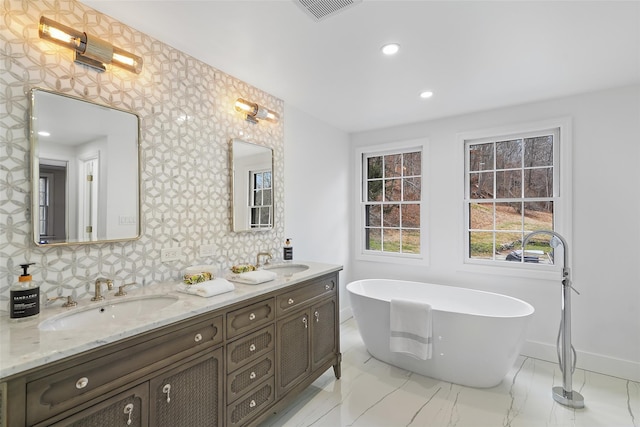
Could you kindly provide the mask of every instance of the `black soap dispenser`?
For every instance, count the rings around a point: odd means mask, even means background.
[[[32,276],[28,273],[28,268],[36,263],[28,263],[19,265],[23,270],[23,274],[18,278],[18,282],[10,288],[10,321],[18,321],[30,319],[36,317],[40,311],[40,288],[32,280]]]
[[[283,248],[283,260],[286,261],[292,261],[293,259],[293,248],[291,244],[291,239],[287,238],[285,242],[285,244]]]

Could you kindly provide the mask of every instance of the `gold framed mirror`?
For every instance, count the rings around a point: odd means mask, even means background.
[[[140,118],[134,113],[90,102],[80,98],[36,88],[30,91],[30,124],[32,195],[32,227],[34,242],[38,245],[55,245],[78,244],[132,240],[139,238],[141,232],[140,215]]]
[[[232,211],[232,228],[233,232],[271,230],[274,226],[273,149],[239,139],[232,139],[230,143]]]

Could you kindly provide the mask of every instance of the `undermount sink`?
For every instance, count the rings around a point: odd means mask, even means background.
[[[175,303],[179,298],[175,296],[167,295],[152,295],[129,298],[118,301],[110,301],[77,310],[72,311],[55,316],[40,323],[38,329],[45,331],[52,331],[71,330],[100,327],[115,326],[129,322],[133,319],[142,314],[156,311]]]
[[[266,270],[272,271],[285,276],[289,276],[309,269],[309,265],[299,264],[276,264],[274,265],[268,265],[263,268]]]

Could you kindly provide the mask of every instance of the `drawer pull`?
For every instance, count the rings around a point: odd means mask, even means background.
[[[249,404],[250,409],[251,408],[253,408],[257,405],[256,404],[255,400],[251,400]]]
[[[199,333],[195,335],[194,340],[196,342],[200,342],[202,339],[203,338],[201,334]]]
[[[253,313],[252,312],[249,316],[249,320],[253,321],[254,320],[256,319],[256,315]]]
[[[76,383],[76,387],[77,389],[81,389],[85,388],[88,384],[89,380],[87,379],[89,378],[83,377],[79,379],[78,379]]]
[[[317,324],[319,321],[319,312],[317,311],[315,311],[314,314],[316,321]]]
[[[171,385],[169,384],[165,384],[163,387],[162,392],[166,394],[167,396],[166,400],[168,404],[169,402],[170,404],[170,397]]]
[[[325,285],[325,290],[330,290],[331,288],[332,287],[328,284]]]
[[[124,407],[124,414],[128,415],[127,425],[131,425],[132,423],[132,417],[134,406],[131,402]]]
[[[249,376],[249,377],[251,380],[255,379],[257,375],[256,374],[254,371],[252,371]]]
[[[251,344],[249,348],[250,353],[251,352],[253,352],[257,349],[256,348],[255,344]]]
[[[306,316],[304,316],[302,320],[304,324],[306,330],[307,327],[308,329],[308,321]]]
[[[294,300],[291,298],[288,299],[288,304],[291,305],[294,303]]]

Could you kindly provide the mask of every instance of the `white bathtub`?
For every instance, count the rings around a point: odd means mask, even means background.
[[[348,283],[347,288],[353,313],[366,348],[371,355],[384,362],[429,377],[466,386],[487,388],[498,385],[513,365],[524,343],[527,324],[535,309],[531,305],[521,300],[504,295],[461,288],[426,283],[379,279],[368,279]],[[433,343],[431,359],[421,360],[399,353],[391,352],[389,348],[390,332],[390,302],[392,298],[420,300],[430,304],[432,308]]]

